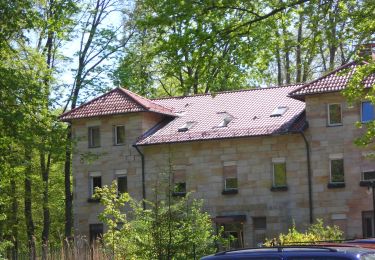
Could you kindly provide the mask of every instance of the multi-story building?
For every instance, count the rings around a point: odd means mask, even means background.
[[[345,233],[347,238],[373,236],[373,211],[372,190],[360,185],[361,180],[375,179],[375,161],[369,158],[371,151],[355,146],[354,141],[364,131],[355,126],[356,121],[364,123],[374,119],[374,108],[368,100],[355,104],[348,104],[340,92],[347,85],[351,70],[357,66],[352,62],[308,84],[255,89],[149,100],[122,88],[117,88],[61,116],[61,120],[70,122],[75,146],[73,156],[75,233],[94,236],[104,230],[97,217],[102,208],[91,196],[95,187],[110,184],[117,179],[119,192],[127,191],[135,199],[152,199],[154,186],[161,172],[171,171],[176,197],[191,191],[195,197],[204,199],[204,209],[208,211],[216,224],[223,225],[226,231],[237,237],[240,246],[253,246],[267,237],[274,237],[280,232],[285,232],[294,220],[298,227],[305,227],[317,218],[321,218],[328,224],[338,225]],[[375,83],[375,74],[364,81],[367,87]]]

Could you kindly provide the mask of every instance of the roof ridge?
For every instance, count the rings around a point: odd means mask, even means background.
[[[174,99],[191,98],[201,96],[208,96],[231,93],[247,92],[254,91],[267,90],[271,89],[284,88],[295,86],[303,85],[305,83],[290,83],[292,84],[287,84],[279,86],[259,87],[247,89],[231,90],[222,91],[218,92],[210,93],[202,93],[184,96],[179,96],[165,97],[151,98],[150,101],[159,100]]]
[[[113,89],[100,95],[97,97],[74,108],[70,110],[65,112],[59,116],[58,115],[58,119],[59,119],[66,116],[67,115],[81,108],[86,106],[103,97],[110,94],[111,93],[118,89],[120,87],[117,87]]]
[[[166,110],[172,113],[174,112],[170,109],[154,102],[151,100],[141,96],[127,89],[120,87],[118,87],[123,93],[129,96],[136,102],[143,107],[148,110],[153,109],[148,105],[143,102],[149,102],[156,106]]]
[[[307,87],[316,82],[334,74],[341,70],[354,64],[358,62],[357,61],[353,61],[348,63],[347,63],[343,65],[320,77],[312,81],[305,84],[289,93],[288,96],[290,97],[295,96],[299,96],[299,94],[293,94]]]

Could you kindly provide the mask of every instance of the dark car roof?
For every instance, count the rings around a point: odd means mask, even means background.
[[[317,257],[317,259],[327,259],[325,258],[333,259],[360,259],[359,256],[366,255],[371,255],[371,259],[375,259],[375,250],[364,248],[349,246],[336,246],[332,247],[310,246],[300,246],[296,247],[284,247],[262,248],[254,248],[244,249],[229,251],[220,252],[214,255],[203,257],[202,260],[227,259],[296,259],[302,259],[298,257],[309,257],[308,259],[312,259],[311,257]]]

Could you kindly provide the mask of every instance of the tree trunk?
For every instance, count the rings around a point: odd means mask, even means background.
[[[14,176],[12,176],[10,183],[11,187],[12,201],[12,210],[11,214],[12,228],[12,240],[13,246],[11,252],[12,250],[12,256],[11,256],[13,260],[16,260],[18,255],[18,206],[18,202],[16,194],[17,194],[16,182],[14,178]]]
[[[24,186],[24,202],[25,206],[24,210],[26,225],[26,230],[28,243],[29,257],[31,259],[35,259],[36,257],[35,246],[35,229],[32,214],[32,181],[31,177],[32,173],[31,160],[32,160],[31,153],[31,149],[27,148],[26,149],[25,153],[26,165],[25,170],[24,175],[25,173]]]
[[[276,48],[276,56],[277,66],[277,70],[278,74],[277,75],[278,84],[280,87],[283,83],[282,70],[282,63],[280,55],[280,49],[278,45]]]
[[[296,83],[300,83],[302,79],[302,59],[301,55],[302,55],[301,49],[302,43],[302,36],[303,18],[303,13],[300,13],[299,22],[297,39],[296,56]]]
[[[47,259],[48,255],[49,234],[50,224],[49,198],[49,193],[48,195],[49,187],[49,174],[50,168],[51,154],[49,153],[47,157],[47,162],[46,164],[45,152],[42,150],[40,153],[40,162],[43,185],[43,206],[42,204],[43,212],[43,219],[42,242],[42,259]]]
[[[72,214],[72,201],[71,184],[70,180],[71,172],[71,128],[70,124],[67,128],[66,145],[65,160],[64,171],[64,175],[65,197],[65,237],[69,239],[71,238],[72,234],[73,221]]]

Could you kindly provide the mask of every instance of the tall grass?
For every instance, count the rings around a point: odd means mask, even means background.
[[[102,260],[113,259],[112,255],[107,253],[100,240],[91,243],[84,237],[75,238],[71,241],[66,240],[62,241],[60,246],[53,248],[47,247],[45,260],[58,260],[62,259],[67,260]],[[28,252],[17,252],[15,259],[15,255],[9,252],[7,258],[8,259],[26,260],[31,259]],[[42,250],[38,250],[36,253],[37,259],[43,259],[42,254]]]

